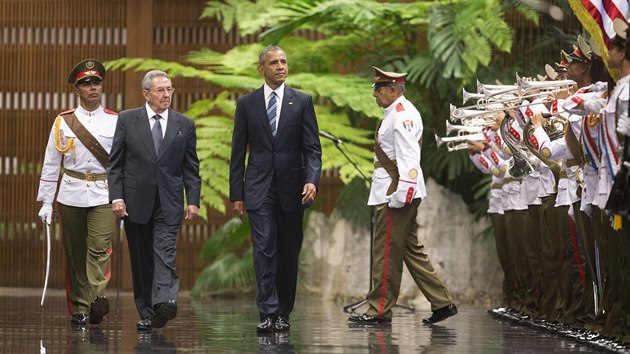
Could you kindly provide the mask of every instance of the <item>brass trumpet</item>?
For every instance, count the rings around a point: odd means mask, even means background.
[[[451,105],[450,110],[450,117],[455,120],[467,119],[492,115],[501,111],[531,106],[552,101],[551,97],[545,97],[545,94],[551,93],[551,91],[541,94],[537,94],[521,97],[515,100],[507,100],[502,103],[496,102],[487,104],[485,107],[498,107],[496,108],[481,110],[476,110],[473,108],[480,108],[477,106],[470,106],[457,108]],[[524,104],[515,104],[509,105],[506,103],[516,103],[522,99],[535,98],[539,98],[544,96],[541,101],[534,101]]]
[[[481,133],[485,125],[455,125],[451,123],[447,120],[446,123],[446,134],[448,135],[453,132],[456,131],[458,132],[463,131],[473,133]]]
[[[468,101],[472,99],[481,99],[485,98],[485,95],[482,93],[471,93],[467,92],[465,88],[462,88],[462,93],[463,103],[461,104],[465,104]]]
[[[539,89],[541,90],[552,89],[552,91],[560,91],[564,89],[567,89],[576,84],[576,82],[572,80],[541,81],[527,81],[521,78],[517,73],[516,75],[518,91],[522,93],[533,90]]]
[[[513,90],[517,89],[517,85],[500,85],[484,84],[478,81],[477,79],[477,92],[480,93],[484,93],[487,91],[507,90],[511,89]]]
[[[434,134],[436,142],[438,148],[444,144],[446,144],[447,150],[449,152],[461,150],[467,148],[468,144],[468,141],[485,141],[484,135],[480,133],[475,134],[463,134],[451,137],[440,137],[436,134]]]

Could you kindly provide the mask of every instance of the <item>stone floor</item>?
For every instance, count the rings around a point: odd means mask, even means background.
[[[391,327],[350,327],[346,320],[348,314],[343,312],[343,304],[328,303],[316,298],[300,299],[291,318],[292,331],[282,335],[256,336],[255,329],[258,318],[253,299],[249,297],[242,299],[194,301],[186,294],[180,294],[177,317],[164,328],[148,333],[137,333],[135,326],[138,318],[131,293],[121,293],[117,301],[116,293],[107,293],[110,300],[110,313],[100,326],[88,326],[82,330],[73,330],[69,323],[65,295],[62,291],[48,291],[44,306],[40,306],[40,295],[37,290],[0,288],[0,353],[260,353],[272,352],[281,353],[572,353],[599,353],[601,349],[540,330],[490,316],[485,308],[460,306],[460,314],[437,325],[423,326],[420,320],[429,314],[424,311],[411,312],[397,308]]]

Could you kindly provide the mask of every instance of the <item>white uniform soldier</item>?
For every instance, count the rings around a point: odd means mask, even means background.
[[[105,67],[98,61],[90,59],[78,63],[68,76],[68,83],[74,84],[74,92],[81,102],[77,108],[60,113],[55,119],[46,148],[37,200],[43,203],[38,215],[44,223],[51,224],[54,201],[62,164],[66,172],[61,177],[57,201],[59,206],[67,269],[69,310],[72,316],[71,325],[83,326],[88,321],[93,324],[101,323],[104,315],[109,312],[109,305],[104,293],[110,278],[110,241],[116,224],[109,202],[106,165],[117,122],[117,113],[103,108],[100,103],[102,94],[102,81],[106,74]]]
[[[456,314],[457,310],[451,299],[445,286],[437,276],[422,244],[418,239],[417,211],[422,198],[426,197],[425,183],[420,165],[420,145],[423,129],[420,113],[404,96],[405,73],[385,72],[373,66],[375,78],[373,95],[378,105],[384,108],[384,118],[379,127],[375,137],[375,166],[368,204],[376,207],[376,227],[373,245],[372,291],[366,296],[370,307],[365,314],[351,316],[348,321],[360,323],[389,323],[392,317],[392,308],[396,303],[399,294],[403,262],[405,263],[414,281],[430,303],[433,314],[422,321],[426,323],[434,323],[445,319]]]

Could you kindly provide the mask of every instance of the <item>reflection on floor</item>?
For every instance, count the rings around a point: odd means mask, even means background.
[[[139,319],[130,293],[121,294],[117,302],[116,293],[108,293],[111,311],[100,326],[89,325],[80,329],[70,327],[65,296],[63,291],[50,291],[43,306],[39,305],[40,295],[36,289],[0,289],[0,353],[174,353],[178,352],[213,353],[254,353],[258,352],[295,353],[504,353],[596,352],[594,348],[567,339],[495,319],[487,314],[487,309],[459,306],[460,314],[436,325],[424,326],[420,320],[429,313],[397,310],[391,325],[374,327],[350,326],[346,320],[349,315],[342,311],[342,304],[322,303],[321,299],[299,299],[291,319],[291,332],[257,336],[255,332],[258,317],[253,298],[235,299],[209,299],[199,303],[183,293],[178,300],[178,315],[165,328],[146,333],[137,333],[135,325]]]

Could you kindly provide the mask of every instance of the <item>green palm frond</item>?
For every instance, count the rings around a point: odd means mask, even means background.
[[[538,25],[540,21],[540,14],[526,4],[525,2],[509,0],[503,0],[503,7],[508,9],[513,8],[519,13],[527,20],[532,22]],[[564,12],[569,13],[571,10],[567,2],[563,1],[556,1],[555,3],[561,7],[565,6]]]
[[[233,253],[227,254],[223,257],[218,259],[203,270],[199,275],[191,292],[194,297],[198,297],[202,294],[221,295],[236,294],[241,295],[244,293],[253,291],[255,287],[255,275],[254,271],[252,249],[250,248],[240,257]]]
[[[264,44],[278,44],[286,50],[290,65],[290,74],[286,84],[312,95],[320,129],[338,136],[345,143],[338,145],[322,139],[323,168],[337,171],[347,186],[336,204],[343,205],[343,216],[358,221],[365,217],[365,186],[354,166],[346,161],[348,155],[367,176],[372,172],[373,127],[383,114],[372,98],[370,66],[375,65],[392,71],[403,70],[408,72],[407,97],[421,105],[426,134],[444,120],[451,94],[475,79],[476,73],[488,71],[495,51],[509,52],[512,45],[512,32],[504,20],[504,11],[514,7],[523,14],[533,14],[510,0],[460,0],[407,2],[371,0],[226,0],[206,2],[201,18],[216,18],[226,31],[234,31],[241,36],[257,34],[263,43],[236,46],[223,54],[206,49],[188,53],[183,64],[147,59],[129,58],[111,62],[109,68],[144,70],[159,68],[174,77],[195,77],[224,90],[215,100],[205,99],[194,103],[186,113],[195,119],[198,131],[198,153],[201,159],[204,203],[223,212],[228,183],[230,148],[235,101],[231,98],[261,86],[263,81],[257,70],[258,55]],[[231,289],[237,286],[249,287],[242,269],[250,244],[244,233],[247,229],[236,220],[226,224],[226,230],[212,236],[199,256],[213,263],[200,276],[195,291],[204,291],[221,286]],[[437,149],[434,142],[424,142],[422,167],[430,176],[457,191],[456,184],[474,185],[480,178],[465,152],[449,153]],[[483,204],[483,186],[477,185],[478,194],[473,198],[470,190],[462,191],[471,205]],[[240,281],[229,283],[223,273],[238,277]],[[304,30],[310,30],[312,35],[304,36]]]
[[[250,225],[248,219],[243,222],[238,218],[232,218],[215,232],[211,236],[201,249],[199,255],[200,260],[211,262],[199,275],[192,290],[193,296],[198,296],[202,293],[220,294],[239,293],[251,291],[255,284],[255,275],[253,269],[253,262],[252,247],[250,237]]]
[[[250,243],[250,225],[248,219],[243,222],[237,217],[230,219],[230,220],[211,235],[200,251],[199,256],[201,260],[213,261],[228,254],[235,253],[241,256],[246,253]]]
[[[354,225],[358,225],[369,226],[370,220],[370,208],[366,203],[369,196],[369,191],[368,182],[364,180],[360,176],[355,178],[354,178],[344,187],[339,196],[336,203],[337,207],[343,218],[349,221]]]
[[[218,74],[231,75],[242,75],[250,77],[254,77],[258,75],[257,71],[258,57],[264,46],[260,44],[249,44],[247,45],[242,45],[232,48],[225,53],[216,52],[206,48],[188,53],[184,58],[185,61],[195,65],[199,65]]]
[[[200,18],[215,18],[222,23],[224,31],[227,32],[236,27],[242,36],[253,34],[277,21],[281,19],[280,14],[277,10],[277,5],[278,1],[270,0],[259,0],[255,1],[243,0],[228,0],[224,1],[207,1]]]

